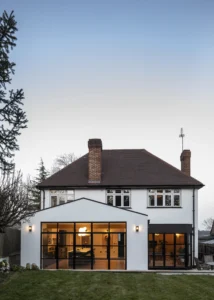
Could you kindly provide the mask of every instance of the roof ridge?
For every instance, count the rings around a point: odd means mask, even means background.
[[[145,152],[149,155],[156,158],[157,159],[168,166],[174,169],[183,175],[187,178],[190,178],[195,180],[199,183],[203,185],[201,182],[194,178],[195,177],[189,176],[187,175],[177,168],[164,160],[160,158],[148,151],[144,149]]]

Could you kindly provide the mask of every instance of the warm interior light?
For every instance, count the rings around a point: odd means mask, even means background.
[[[136,232],[139,232],[139,226],[136,226]]]
[[[159,236],[159,234],[157,233],[155,233],[155,236]]]
[[[86,233],[87,229],[86,227],[81,227],[80,229],[79,227],[79,232],[84,232],[82,233],[77,234],[79,235],[77,236],[86,236],[85,232],[84,234],[85,231]]]
[[[31,225],[28,227],[30,233],[31,231],[32,233],[32,226]]]
[[[178,233],[176,233],[176,237],[180,237],[180,234]]]

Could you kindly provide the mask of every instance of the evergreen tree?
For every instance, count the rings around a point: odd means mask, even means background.
[[[16,45],[16,38],[15,34],[17,29],[13,10],[9,16],[5,10],[3,14],[0,18],[0,123],[1,121],[0,130],[0,169],[5,173],[9,173],[14,170],[14,164],[12,160],[14,156],[14,151],[19,150],[19,147],[17,143],[17,137],[21,134],[21,130],[27,127],[27,122],[26,115],[22,108],[24,98],[24,94],[22,89],[16,91],[12,90],[7,91],[7,86],[11,83],[12,77],[10,76],[14,74],[15,63],[10,61],[9,56],[10,52]]]
[[[31,197],[33,202],[36,209],[40,209],[41,195],[40,191],[36,186],[46,179],[47,178],[49,174],[44,165],[42,158],[39,164],[39,168],[37,169],[38,173],[37,175],[31,183],[32,187],[31,188]]]

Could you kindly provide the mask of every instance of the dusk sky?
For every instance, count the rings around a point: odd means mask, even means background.
[[[185,133],[184,148],[192,150],[192,176],[204,183],[205,187],[199,191],[199,228],[205,218],[214,217],[213,173],[214,165],[214,84],[214,0],[208,0],[95,0],[35,0],[0,0],[0,12],[14,10],[18,28],[17,39],[17,46],[12,53],[11,58],[17,65],[11,88],[23,88],[25,93],[24,107],[29,121],[28,126],[19,138],[20,151],[16,152],[15,159],[17,169],[21,169],[25,175],[35,175],[41,156],[47,168],[51,168],[54,158],[60,154],[73,152],[77,155],[83,155],[88,151],[87,142],[89,138],[101,138],[105,149],[130,148],[143,148],[180,169],[181,140],[178,136],[182,126]]]

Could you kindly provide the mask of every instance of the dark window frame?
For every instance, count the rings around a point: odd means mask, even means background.
[[[76,234],[80,233],[76,229],[76,224],[87,223],[91,225],[91,230],[89,233],[87,230],[87,234],[90,234],[91,242],[90,246],[92,255],[91,256],[90,269],[93,269],[94,261],[95,260],[97,261],[108,260],[108,270],[110,270],[111,261],[117,260],[124,261],[125,269],[126,271],[127,267],[127,222],[123,221],[113,222],[105,222],[101,221],[95,222],[82,221],[80,222],[41,222],[40,255],[40,268],[42,268],[42,260],[51,260],[55,259],[56,269],[59,269],[59,260],[69,260],[69,257],[65,258],[60,258],[58,253],[59,247],[58,239],[59,233],[59,224],[73,224],[74,231],[69,231],[65,234],[73,234],[73,244],[66,245],[68,244],[62,245],[65,247],[73,247],[72,269],[76,269],[76,248],[80,246],[76,242]],[[94,234],[104,234],[102,230],[101,232],[98,231],[93,231],[93,224],[103,224],[108,223],[108,230],[105,234],[108,235],[107,244],[107,258],[96,258],[94,259],[93,254],[93,246],[97,246],[93,244],[93,238]],[[125,236],[124,243],[124,250],[125,254],[123,259],[117,258],[111,258],[110,253],[110,247],[115,246],[118,250],[120,246],[116,246],[110,243],[110,234],[121,234],[122,232]],[[56,234],[56,241],[55,258],[47,258],[43,258],[43,253],[42,251],[44,246],[48,247],[48,244],[44,245],[43,242],[43,235],[52,233]],[[125,232],[117,231],[111,231],[111,224],[119,224],[123,223],[125,227]],[[56,224],[56,231],[43,232],[42,229],[43,224]],[[115,268],[111,270],[116,270]]]

